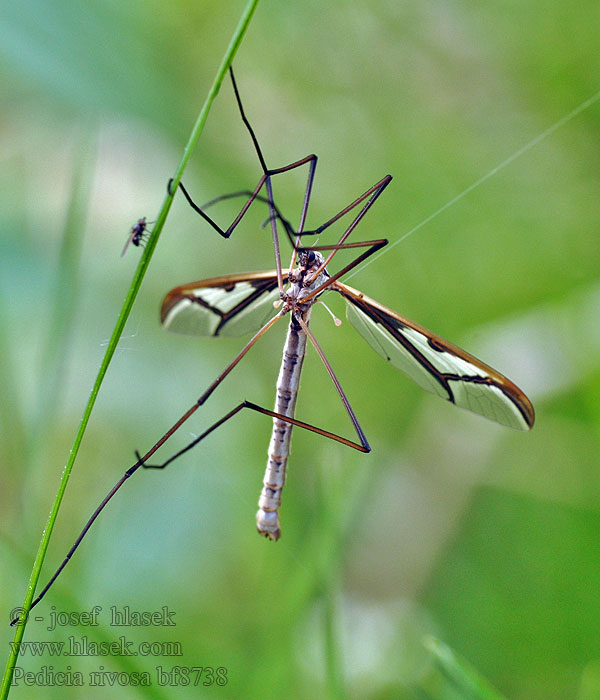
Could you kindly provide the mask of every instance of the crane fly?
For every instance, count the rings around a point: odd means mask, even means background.
[[[347,319],[372,348],[395,368],[400,369],[424,389],[460,407],[517,430],[529,430],[534,424],[534,409],[525,394],[509,379],[460,348],[338,280],[338,275],[330,276],[324,266],[325,258],[313,249],[299,249],[297,265],[282,279],[290,285],[283,294],[278,293],[278,270],[222,276],[180,286],[169,292],[162,303],[161,322],[170,331],[208,336],[236,336],[257,330],[259,335],[288,313],[290,318],[277,385],[274,411],[259,410],[274,417],[263,487],[256,519],[259,533],[272,540],[280,539],[281,531],[278,513],[285,479],[293,425],[299,425],[361,451],[370,452],[370,445],[330,364],[309,328],[311,310],[325,291],[336,291],[345,299]],[[328,372],[355,429],[359,443],[293,419],[307,339],[312,343]],[[278,314],[267,321],[268,316],[279,299],[283,304]],[[175,456],[198,444],[202,436]]]
[[[393,366],[406,374],[425,390],[498,423],[519,430],[530,430],[534,422],[534,409],[526,395],[509,379],[465,351],[340,281],[341,277],[389,242],[385,239],[346,243],[348,237],[392,179],[389,174],[314,231],[304,230],[317,159],[314,154],[281,169],[268,170],[254,132],[245,115],[232,71],[231,76],[241,115],[254,143],[264,173],[254,191],[226,195],[199,208],[181,182],[180,187],[189,204],[224,237],[228,237],[254,201],[265,184],[273,234],[276,270],[228,275],[179,286],[169,292],[162,303],[161,322],[169,331],[206,336],[237,336],[255,332],[254,336],[232,363],[210,388],[210,394],[260,337],[278,320],[289,313],[290,318],[276,390],[274,411],[252,405],[243,406],[273,416],[273,427],[268,452],[268,459],[256,519],[258,532],[271,540],[278,540],[281,534],[279,511],[289,455],[292,427],[298,425],[364,452],[369,452],[371,448],[343,389],[323,351],[309,328],[311,310],[325,291],[336,291],[345,299],[347,319],[373,349]],[[307,340],[311,342],[324,364],[351,421],[359,441],[355,442],[293,418]],[[299,228],[296,232],[275,206],[270,177],[306,164],[310,164]],[[225,232],[206,213],[206,207],[221,199],[250,194],[249,198],[229,229]],[[320,234],[360,204],[362,208],[334,246],[300,246],[302,236]],[[326,268],[340,248],[368,248],[341,270],[331,276]],[[277,234],[277,221],[282,223],[293,247],[289,271],[283,274]],[[168,461],[158,467],[163,467],[201,441],[202,435]],[[273,307],[280,304],[282,310],[269,320]],[[320,251],[330,251],[326,259]],[[220,425],[233,416],[226,415]]]
[[[263,173],[254,189],[226,194],[198,207],[181,181],[169,180],[168,191],[179,188],[192,208],[223,238],[229,238],[255,200],[267,203],[275,257],[275,270],[233,274],[177,286],[166,295],[161,308],[161,322],[170,331],[207,336],[239,336],[254,333],[235,357],[189,409],[142,455],[136,451],[137,460],[121,477],[94,511],[55,573],[30,607],[39,603],[56,580],[101,512],[121,487],[140,467],[162,470],[244,409],[249,409],[274,419],[263,488],[260,496],[257,523],[259,533],[274,541],[280,537],[279,507],[286,474],[292,428],[296,426],[366,453],[372,448],[331,365],[309,327],[312,310],[326,291],[338,292],[345,300],[347,319],[374,350],[395,368],[400,369],[424,389],[454,404],[506,426],[528,431],[534,424],[534,410],[528,398],[514,383],[470,354],[340,281],[341,277],[389,243],[385,238],[349,243],[348,238],[392,179],[388,174],[315,230],[305,228],[318,156],[313,154],[276,169],[268,168],[253,130],[245,114],[232,70],[229,70],[240,116],[251,137]],[[273,411],[244,399],[182,449],[160,464],[151,464],[148,460],[206,401],[255,344],[280,319],[290,316]],[[307,340],[314,346],[326,369],[355,430],[357,442],[295,418],[295,407]],[[308,165],[308,176],[298,228],[294,229],[274,202],[272,177]],[[248,198],[231,224],[224,230],[205,210],[216,202],[243,196]],[[358,212],[334,245],[303,246],[302,239],[320,234],[359,206]],[[355,259],[331,275],[328,269],[340,249],[364,249]],[[289,267],[284,271],[281,262],[278,224],[282,227],[293,248]],[[140,245],[147,225],[144,217],[133,227],[128,244]]]

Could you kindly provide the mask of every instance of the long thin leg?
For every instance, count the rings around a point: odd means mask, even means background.
[[[318,271],[322,271],[326,265],[337,251],[343,249],[372,246],[370,249],[346,266],[308,296],[306,300],[315,296],[325,289],[329,284],[348,272],[388,243],[388,239],[378,239],[370,241],[347,243],[343,243],[362,219],[392,178],[388,175],[378,182],[350,204],[314,231],[299,231],[296,235],[296,243],[293,242],[288,225],[283,225],[292,243],[294,250],[290,272],[293,267],[296,253],[300,250],[332,251]],[[303,235],[318,234],[334,223],[369,196],[370,198],[350,225],[344,232],[337,244],[298,247],[299,237]],[[314,168],[311,164],[300,225],[301,228],[304,224],[314,176]],[[195,210],[200,211],[199,207],[192,201],[187,192],[180,183],[186,197]],[[285,221],[276,211],[274,215]],[[211,204],[221,198],[217,198],[208,203]],[[228,198],[227,194],[222,198]]]
[[[313,154],[301,160],[284,167],[265,171],[240,212],[225,232],[218,224],[195,203],[181,182],[179,182],[179,186],[191,207],[224,238],[229,238],[234,230],[258,195],[264,184],[267,191],[267,200],[269,207],[273,242],[279,290],[283,294],[283,275],[281,267],[281,260],[279,242],[277,230],[277,218],[274,206],[271,179],[272,175],[289,171],[311,161],[310,174],[314,173],[314,164],[318,158]],[[292,246],[296,248],[293,235],[288,226],[283,226]],[[171,191],[172,179],[168,184],[169,193]],[[264,160],[260,153],[261,165]],[[303,211],[305,211],[307,204],[306,199]]]
[[[392,175],[387,175],[376,183],[352,202],[316,229],[309,233],[319,234],[321,233],[368,197],[374,193],[379,196],[380,192],[387,186],[392,179]]]
[[[341,248],[345,247],[340,245],[348,237],[392,179],[392,175],[387,175],[351,203],[345,207],[323,224],[313,230],[303,230],[305,223],[314,178],[317,156],[312,155],[283,168],[269,171],[269,175],[277,174],[300,166],[310,161],[309,173],[300,223],[298,232],[294,232],[289,222],[279,211],[273,201],[258,194],[265,181],[267,176],[263,175],[254,191],[245,190],[220,196],[209,201],[201,207],[195,203],[183,184],[179,183],[181,189],[190,206],[205,219],[223,236],[228,238],[247,210],[252,202],[256,199],[273,205],[274,211],[271,218],[276,216],[282,223],[295,251],[302,250],[334,250],[334,247],[301,247],[299,237],[313,235],[319,235],[351,210],[370,196],[371,198],[343,234],[337,245]],[[222,230],[202,209],[221,201],[243,195],[249,195],[249,199],[227,231]],[[296,243],[291,237],[296,235]],[[326,262],[330,261],[331,255]]]
[[[253,129],[245,113],[233,71],[230,66],[230,74],[234,92],[242,120],[249,133],[263,172],[262,176],[239,213],[227,230],[223,229],[195,203],[181,182],[178,183],[191,207],[199,214],[223,237],[229,238],[231,234],[254,200],[259,197],[260,190],[265,186],[267,193],[267,201],[270,211],[270,217],[276,262],[279,289],[283,293],[283,283],[277,227],[277,217],[283,222],[284,228],[294,250],[290,266],[290,272],[295,263],[297,253],[299,249],[301,235],[318,235],[363,201],[369,198],[355,219],[342,235],[336,247],[330,248],[331,253],[314,275],[313,280],[324,270],[338,250],[342,249],[344,242],[392,179],[389,174],[323,224],[313,231],[304,231],[317,161],[317,156],[313,154],[291,164],[275,169],[269,169]],[[290,225],[279,213],[274,202],[271,179],[273,175],[289,171],[309,162],[309,171],[301,217],[294,243]],[[171,179],[168,186],[170,193],[172,181]]]
[[[319,354],[338,391],[359,438],[360,444],[311,425],[269,410],[248,402],[243,402],[192,442],[161,465],[150,465],[145,463],[209,397],[263,334],[282,317],[281,312],[263,326],[187,412],[181,417],[143,457],[138,456],[137,462],[127,470],[95,510],[61,564],[46,586],[32,604],[32,608],[40,602],[69,561],[92,525],[105,507],[125,482],[130,477],[142,466],[149,468],[163,468],[196,445],[205,437],[245,407],[312,431],[363,452],[370,452],[370,446],[351,406],[325,355],[308,327],[299,319],[301,325]],[[385,238],[373,241],[359,242],[335,246],[316,246],[322,250],[371,246],[370,248],[313,292],[305,301],[329,287],[334,281],[388,243]],[[15,618],[10,624],[15,625],[19,618]]]
[[[313,231],[304,230],[312,189],[317,161],[317,156],[313,154],[286,166],[272,170],[268,168],[257,138],[244,110],[232,67],[230,73],[235,96],[242,120],[250,135],[263,171],[262,176],[238,215],[225,231],[195,203],[181,182],[178,184],[191,207],[225,238],[229,237],[254,200],[258,198],[265,201],[259,194],[264,184],[267,191],[266,201],[269,207],[277,269],[279,290],[283,291],[279,244],[277,232],[277,217],[282,221],[286,234],[292,245],[293,253],[290,265],[290,273],[293,268],[300,245],[300,238],[304,235],[318,235],[366,199],[368,200],[354,220],[339,239],[337,247],[329,248],[331,252],[322,265],[314,274],[313,280],[324,270],[338,250],[342,249],[345,241],[392,179],[391,174],[385,177],[323,224]],[[289,171],[309,162],[309,172],[300,221],[295,242],[292,239],[292,231],[288,221],[282,217],[274,203],[271,180],[273,175]],[[169,192],[171,187],[172,179],[169,183]],[[220,199],[212,200],[209,205]]]
[[[230,237],[233,231],[246,213],[252,202],[257,199],[268,202],[270,213],[269,219],[271,226],[279,290],[283,294],[283,275],[281,267],[281,259],[277,223],[278,218],[282,221],[286,235],[293,249],[297,250],[297,245],[294,241],[294,236],[297,240],[305,233],[299,232],[294,232],[290,224],[279,213],[274,203],[271,179],[272,175],[282,173],[310,162],[309,177],[309,183],[305,197],[301,225],[304,224],[313,177],[317,159],[317,155],[312,155],[286,166],[265,172],[252,192],[240,212],[226,231],[220,228],[218,224],[199,206],[195,203],[183,184],[179,181],[179,186],[190,206],[221,235],[226,239]],[[267,198],[260,197],[259,193],[264,184],[267,191]],[[168,189],[171,193],[172,178],[168,184]],[[306,235],[316,235],[316,232],[306,232]]]
[[[222,229],[199,205],[195,203],[191,196],[180,181],[178,184],[190,206],[216,231],[224,238],[229,238],[257,196],[268,178],[275,175],[290,171],[307,163],[316,162],[317,156],[313,154],[285,166],[266,171],[260,178],[254,190],[250,191],[250,196],[227,229]],[[169,194],[172,194],[172,189],[173,179],[170,179],[168,185]],[[319,231],[310,231],[306,235],[316,235]],[[311,171],[314,171],[314,166],[311,165]]]
[[[304,302],[308,301],[332,285],[331,284],[389,243],[388,239],[378,239],[372,241],[358,242],[332,246],[315,246],[310,250],[329,250],[333,248],[335,250],[370,246],[370,248],[332,276],[328,278],[326,282],[321,285],[304,298]]]
[[[229,193],[216,197],[201,205],[201,209],[205,210],[209,207],[213,206],[219,202],[244,196],[249,198],[253,193],[249,190],[241,190],[239,191]],[[273,201],[273,206],[275,214],[284,227],[289,236],[297,235],[293,229],[290,222],[285,218]],[[254,200],[269,204],[269,200],[265,197],[260,195],[257,195]],[[271,216],[263,223],[263,227],[267,225],[270,222]],[[187,193],[185,197],[189,197],[189,193]]]
[[[268,168],[255,134],[246,116],[237,86],[233,70],[230,65],[230,75],[235,96],[242,120],[248,131],[253,142],[263,173],[255,188],[237,216],[225,231],[218,224],[195,203],[179,180],[170,179],[167,187],[169,194],[173,195],[172,184],[181,188],[188,202],[196,212],[224,238],[229,238],[264,185],[267,192],[267,199],[270,211],[272,233],[279,290],[283,294],[283,277],[281,265],[276,213],[274,204],[271,179],[273,175],[283,173],[298,167],[307,162],[311,163],[309,178],[309,183],[311,184],[317,157],[313,154],[291,164],[275,169]],[[311,186],[308,186],[303,209],[304,219],[306,212]],[[294,247],[292,233],[286,225],[286,234]]]
[[[150,469],[163,469],[184,454],[192,449],[211,433],[243,409],[247,408],[267,416],[275,418],[318,434],[353,448],[364,453],[370,452],[370,446],[356,420],[357,432],[360,442],[358,443],[316,426],[265,408],[251,402],[244,400],[190,443],[161,464],[150,464],[143,462],[142,467]],[[140,455],[136,451],[136,456],[141,459]]]
[[[324,261],[322,265],[313,273],[312,280],[316,279],[327,266],[337,251],[343,248],[343,243],[356,227],[383,191],[391,181],[392,175],[387,175],[381,180],[368,190],[356,200],[327,222],[317,229],[318,232],[322,231],[364,200],[369,197],[368,201],[342,235],[330,254]],[[309,278],[308,282],[312,281]]]
[[[333,251],[313,275],[312,279],[316,278],[326,267],[336,252],[341,249],[372,246],[372,248],[337,273],[326,283],[311,293],[306,299],[310,299],[320,293],[327,286],[367,258],[388,243],[388,239],[379,239],[371,241],[359,242],[349,244],[344,242],[392,179],[391,175],[387,175],[350,204],[314,231],[302,231],[298,234],[288,274],[290,274],[295,263],[296,255],[300,250]],[[300,235],[319,234],[342,217],[370,195],[370,199],[343,234],[336,245],[318,245],[307,247],[300,247]],[[314,174],[314,169],[311,163],[311,169],[307,186],[307,193],[301,221],[301,228],[303,227]]]
[[[284,315],[280,312],[262,327],[244,347],[233,360],[200,397],[196,402],[141,458],[138,454],[137,462],[129,468],[101,502],[89,519],[61,564],[40,594],[33,602],[32,608],[39,603],[67,564],[94,522],[109,502],[129,477],[133,475],[179,428],[186,421],[202,406],[219,385],[241,360],[262,335]],[[206,433],[206,435],[225,421],[221,420]],[[18,621],[17,617],[11,622],[12,626]]]
[[[295,264],[297,255],[301,240],[301,236],[313,233],[311,232],[305,232],[304,229],[312,189],[317,161],[316,155],[314,160],[310,162],[308,177],[300,220],[295,242],[292,242],[290,237],[288,237],[292,243],[293,251],[291,258],[288,275],[288,277],[291,273]]]
[[[331,366],[322,349],[306,323],[302,318],[300,314],[294,316],[315,348],[327,370],[349,416],[361,443],[363,452],[370,452],[371,448],[345,393]]]
[[[277,221],[274,210],[272,184],[270,176],[268,176],[265,181],[270,212],[272,236],[278,285],[280,294],[284,294],[283,282],[283,278],[279,240],[277,229]]]
[[[359,425],[359,431],[360,444],[318,427],[267,409],[248,401],[243,401],[206,430],[198,437],[185,447],[161,464],[149,464],[145,461],[151,456],[152,450],[143,457],[136,451],[137,462],[126,471],[101,502],[87,522],[62,562],[47,584],[31,605],[31,610],[42,600],[70,560],[89,530],[104,508],[126,481],[141,467],[149,469],[163,469],[196,445],[243,409],[247,408],[267,416],[281,420],[339,442],[364,453],[369,452],[370,448]],[[19,616],[10,621],[12,626],[18,622]]]
[[[230,65],[230,75],[237,103],[243,122],[248,129],[264,173],[266,177],[265,182],[269,204],[276,265],[279,289],[283,293],[283,286],[279,242],[277,232],[276,221],[274,217],[274,203],[271,180],[271,176],[276,171],[269,171],[256,136],[245,114],[232,67]],[[316,154],[308,157],[310,161],[308,180],[306,188],[301,218],[295,245],[291,238],[290,233],[286,227],[286,232],[295,252],[297,248],[299,239],[305,223],[312,187],[317,160]],[[294,252],[292,263],[296,253]]]

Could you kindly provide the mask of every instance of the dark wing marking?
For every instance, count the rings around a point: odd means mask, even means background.
[[[275,270],[266,272],[244,273],[212,278],[179,286],[170,291],[163,300],[161,311],[161,321],[165,328],[174,332],[193,335],[220,336],[240,336],[257,330],[275,313],[273,305],[280,298]]]
[[[330,286],[343,296],[347,303],[347,317],[350,322],[376,352],[406,374],[425,390],[435,394],[461,407],[509,427],[521,430],[528,430],[533,426],[535,417],[533,406],[525,394],[511,381],[495,370],[463,350],[354,289],[336,281]]]

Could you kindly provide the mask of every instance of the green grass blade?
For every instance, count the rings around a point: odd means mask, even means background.
[[[493,688],[472,666],[449,647],[434,637],[427,637],[424,641],[424,645],[433,657],[435,668],[441,674],[443,687],[439,687],[433,697],[445,700],[450,697],[465,700],[506,700],[506,698]]]
[[[8,696],[21,642],[25,631],[27,614],[31,606],[53,529],[72,469],[100,388],[138,293],[172,203],[174,195],[167,193],[156,220],[152,235],[141,258],[124,301],[87,403],[67,462],[63,471],[57,493],[44,529],[29,581],[23,605],[23,622],[17,625],[0,690],[0,700],[5,700]],[[218,93],[229,66],[239,47],[258,4],[259,0],[249,0],[222,60],[213,83],[191,133],[182,158],[174,176],[172,192],[175,190],[197,143],[215,98]]]

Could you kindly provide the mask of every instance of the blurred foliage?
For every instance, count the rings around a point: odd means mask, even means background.
[[[356,275],[349,283],[473,352],[517,381],[536,405],[537,423],[531,435],[511,433],[425,395],[374,355],[347,324],[336,330],[327,314],[313,314],[313,325],[374,447],[367,457],[296,430],[282,514],[284,536],[276,546],[256,537],[253,522],[271,426],[259,415],[242,415],[163,473],[138,473],[100,519],[25,633],[28,641],[82,639],[180,642],[184,656],[22,656],[22,668],[90,671],[150,672],[152,688],[85,686],[85,698],[452,698],[439,659],[422,641],[432,634],[465,658],[503,695],[518,700],[587,700],[600,697],[599,646],[600,431],[599,216],[600,105],[596,103]],[[89,390],[139,252],[132,248],[119,259],[129,228],[142,215],[152,220],[244,3],[68,2],[29,0],[0,6],[0,143],[1,269],[0,287],[1,477],[0,500],[1,610],[20,605],[37,544]],[[308,226],[320,224],[389,171],[395,180],[355,234],[367,238],[384,235],[395,241],[600,89],[597,2],[449,3],[379,0],[366,4],[262,1],[235,64],[242,97],[269,164],[276,167],[313,152],[320,155]],[[186,410],[239,349],[239,342],[166,336],[158,325],[157,307],[168,288],[193,279],[273,266],[268,234],[259,227],[267,214],[258,207],[229,242],[219,239],[178,197],[93,415],[58,521],[42,579],[49,577],[89,514],[134,458]],[[255,155],[225,83],[184,181],[198,201],[254,185],[260,173]],[[271,405],[284,330],[278,330],[248,357],[164,456],[244,398]],[[317,357],[309,351],[297,416],[349,436],[352,429]],[[226,667],[228,685],[157,687],[157,666]],[[174,611],[177,627],[110,627],[112,606]],[[306,173],[276,179],[275,200],[293,221],[299,216]],[[101,605],[100,627],[60,626],[50,631],[51,612],[89,610]],[[234,218],[235,202],[214,209],[223,224]],[[57,688],[35,685],[35,698],[57,698]],[[31,698],[32,690],[21,681],[10,698]],[[81,698],[81,689],[65,687],[60,698]],[[5,650],[13,635],[7,626],[2,637]]]

